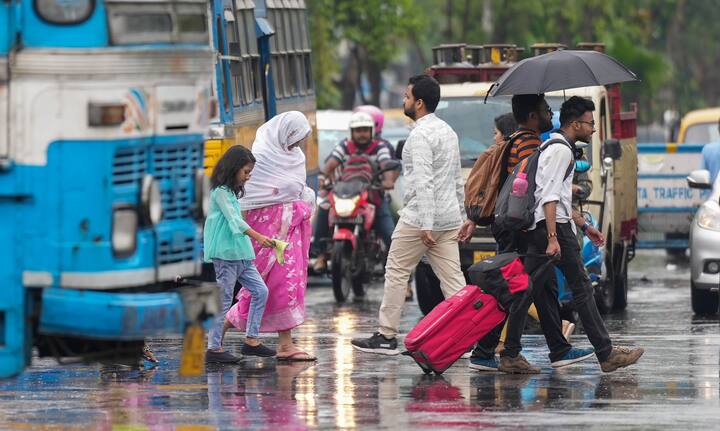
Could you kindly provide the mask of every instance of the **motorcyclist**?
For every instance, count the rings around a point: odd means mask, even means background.
[[[349,120],[350,139],[343,140],[334,149],[326,161],[319,179],[320,187],[324,189],[335,181],[344,164],[351,157],[358,154],[363,154],[373,158],[376,162],[377,167],[383,168],[386,162],[393,160],[389,147],[373,137],[375,122],[367,112],[354,112]],[[328,257],[326,250],[327,243],[330,238],[329,225],[329,209],[320,208],[317,214],[313,247],[317,255],[314,271],[321,272],[326,269]],[[376,215],[373,227],[389,250],[391,237],[395,227],[387,200],[382,198],[376,210]],[[390,171],[382,176],[382,185],[385,190],[393,189],[396,177]]]

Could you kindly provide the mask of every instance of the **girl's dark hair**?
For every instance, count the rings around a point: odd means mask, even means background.
[[[506,141],[518,128],[513,113],[506,113],[495,118],[494,120],[495,126],[501,133]]]
[[[212,189],[222,186],[226,186],[239,197],[244,196],[244,188],[242,184],[237,184],[237,174],[240,169],[245,166],[257,161],[250,150],[240,145],[236,145],[229,148],[225,153],[218,161],[214,169],[210,179]]]

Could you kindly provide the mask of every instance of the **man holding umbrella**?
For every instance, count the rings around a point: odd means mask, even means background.
[[[645,353],[642,348],[631,349],[613,346],[593,296],[593,288],[583,263],[574,228],[578,228],[598,246],[604,245],[604,236],[572,208],[572,176],[566,176],[567,167],[572,164],[578,151],[575,142],[589,142],[595,130],[593,114],[595,107],[592,101],[575,96],[563,103],[560,114],[560,130],[550,135],[550,139],[562,139],[567,145],[548,145],[540,155],[535,180],[535,223],[528,231],[528,257],[525,263],[529,273],[541,265],[545,260],[534,256],[543,253],[560,257],[558,265],[573,292],[573,307],[578,313],[603,371],[608,372],[634,364]],[[589,349],[573,349],[563,335],[554,280],[550,280],[533,290],[533,298],[539,313],[543,331],[550,350],[550,357],[553,367],[560,367],[586,359],[594,353]]]
[[[572,175],[565,175],[578,153],[575,141],[589,142],[595,130],[593,115],[594,102],[581,97],[572,97],[562,105],[560,116],[560,130],[549,138],[563,140],[566,145],[542,145],[535,176],[535,204],[534,221],[527,232],[528,255],[525,264],[529,273],[542,264],[544,258],[531,256],[543,253],[560,257],[559,266],[573,292],[573,302],[604,373],[634,364],[645,353],[642,348],[630,349],[613,345],[593,297],[593,288],[583,264],[579,245],[573,231],[576,226],[597,245],[603,245],[605,240],[601,232],[586,223],[583,217],[572,209]],[[490,92],[490,96],[516,94],[540,94],[552,91],[638,80],[636,75],[614,59],[602,53],[593,51],[557,51],[520,61],[501,76]],[[592,357],[592,349],[573,349],[562,334],[556,288],[551,277],[533,290],[533,298],[540,315],[543,331],[551,352],[550,357],[553,367],[560,367]]]

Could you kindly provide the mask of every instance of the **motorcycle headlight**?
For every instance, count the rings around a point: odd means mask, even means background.
[[[696,217],[698,225],[703,228],[716,231],[720,231],[720,205],[716,202],[705,202],[698,210]]]
[[[340,217],[347,217],[351,216],[355,209],[358,201],[360,197],[355,197],[351,199],[334,198],[334,207],[336,214]]]
[[[141,213],[145,224],[155,225],[159,223],[162,217],[162,197],[158,181],[154,179],[152,175],[147,174],[143,177],[141,189],[141,197],[140,201],[141,205]]]
[[[138,223],[138,214],[136,209],[132,207],[115,209],[113,213],[111,241],[114,255],[121,257],[125,257],[133,254],[136,248]]]
[[[210,178],[205,174],[204,170],[201,169],[196,172],[195,181],[195,198],[196,214],[197,218],[201,220],[206,218],[209,212],[210,200]]]

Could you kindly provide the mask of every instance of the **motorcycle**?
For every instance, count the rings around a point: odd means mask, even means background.
[[[334,296],[338,303],[343,303],[348,299],[351,289],[356,298],[364,297],[366,284],[370,282],[372,276],[377,266],[385,262],[387,251],[373,228],[376,208],[384,198],[381,180],[383,174],[399,168],[399,162],[394,160],[386,162],[382,169],[376,170],[368,157],[364,166],[355,164],[351,167],[346,166],[339,181],[329,187],[328,201],[330,209],[329,221],[332,233],[330,269]]]

